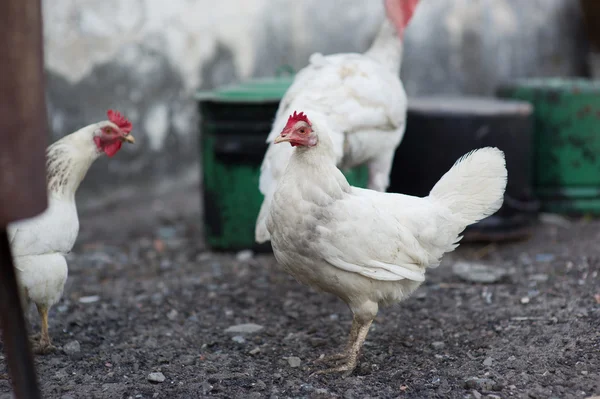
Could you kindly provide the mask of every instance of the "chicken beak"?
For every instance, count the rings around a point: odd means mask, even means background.
[[[125,141],[129,143],[135,143],[135,139],[131,134],[127,134],[122,137],[123,141]]]
[[[288,136],[282,136],[281,134],[275,138],[274,143],[275,144],[281,143],[284,142],[290,142],[291,138],[288,134]]]

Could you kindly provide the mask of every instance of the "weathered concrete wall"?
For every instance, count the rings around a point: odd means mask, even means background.
[[[380,1],[318,0],[103,0],[44,0],[44,9],[49,111],[54,140],[83,125],[103,119],[105,110],[113,107],[122,111],[134,122],[136,146],[126,146],[113,160],[103,159],[91,170],[81,189],[80,204],[85,208],[144,189],[164,190],[198,181],[197,152],[197,111],[191,96],[197,88],[209,88],[253,76],[272,76],[280,65],[288,64],[298,69],[305,65],[310,54],[316,51],[327,53],[365,50],[370,44],[383,17],[383,7]],[[402,77],[409,95],[439,93],[492,94],[498,82],[509,78],[538,75],[577,75],[584,71],[585,41],[581,27],[578,2],[569,0],[423,0],[406,36],[406,46]]]

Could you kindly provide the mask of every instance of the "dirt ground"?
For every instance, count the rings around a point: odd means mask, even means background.
[[[428,273],[428,279],[412,298],[399,305],[382,310],[371,329],[358,368],[351,377],[323,376],[309,378],[310,373],[324,366],[312,363],[319,356],[336,350],[345,342],[352,316],[343,303],[333,296],[315,292],[299,284],[278,269],[270,253],[248,257],[207,252],[203,243],[196,194],[192,191],[165,202],[119,204],[83,217],[81,235],[69,260],[70,274],[62,301],[51,311],[50,328],[58,352],[36,359],[41,387],[46,398],[190,398],[211,397],[234,398],[377,398],[584,398],[600,394],[600,221],[577,219],[569,226],[541,223],[530,241],[504,245],[464,245]],[[453,273],[452,265],[459,260],[484,262],[509,274],[494,284],[468,283]],[[12,397],[4,359],[0,354],[0,399]],[[248,323],[263,326],[257,333],[226,333],[228,327]],[[166,379],[162,382],[149,382],[148,376],[159,371]],[[40,323],[33,317],[36,330]]]

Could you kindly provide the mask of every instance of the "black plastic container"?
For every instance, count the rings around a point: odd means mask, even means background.
[[[540,205],[534,197],[532,187],[532,139],[533,129],[532,106],[526,102],[474,97],[426,97],[409,99],[406,134],[396,153],[388,191],[418,196],[426,196],[434,185],[459,157],[474,149],[489,146],[497,147],[505,153],[508,172],[508,182],[504,203],[499,212],[468,228],[463,241],[498,241],[520,239],[528,236]]]

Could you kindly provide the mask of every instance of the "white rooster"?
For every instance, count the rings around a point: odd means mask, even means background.
[[[384,193],[350,186],[334,162],[335,145],[330,138],[330,125],[308,119],[307,115],[294,113],[274,143],[287,142],[296,147],[274,194],[267,220],[267,226],[275,256],[279,264],[300,282],[334,294],[346,302],[353,313],[353,321],[347,350],[329,359],[347,359],[342,365],[319,373],[336,371],[348,374],[356,367],[357,357],[379,306],[399,302],[412,293],[425,279],[426,268],[439,265],[443,254],[456,248],[461,238],[460,233],[468,226],[496,212],[501,206],[507,181],[504,153],[495,148],[482,148],[463,156],[438,182],[427,197],[422,198],[398,194]]]
[[[124,142],[134,143],[134,139],[130,132],[133,125],[118,112],[108,110],[108,120],[90,125],[64,137],[48,147],[46,155],[48,198],[48,208],[38,216],[11,224],[8,229],[10,242],[22,298],[26,309],[31,302],[35,303],[41,319],[41,332],[38,342],[34,344],[34,353],[44,354],[53,350],[48,330],[48,310],[61,298],[68,271],[65,255],[70,252],[76,240],[79,229],[79,224],[75,200],[76,191],[91,165],[100,155],[105,154],[111,157],[117,153]]]
[[[332,159],[342,169],[368,164],[369,174],[368,188],[379,191],[385,191],[389,184],[389,176],[396,148],[404,135],[407,104],[406,95],[399,77],[403,49],[402,42],[403,33],[413,14],[419,0],[385,0],[387,17],[370,49],[364,54],[350,53],[325,56],[317,53],[310,56],[310,64],[299,72],[280,103],[268,140],[269,146],[261,167],[259,188],[264,197],[255,228],[255,238],[258,243],[269,241],[269,235],[265,224],[271,198],[291,156],[291,148],[272,145],[273,140],[281,131],[289,114],[295,109],[310,111],[311,119],[328,128],[333,145]]]

